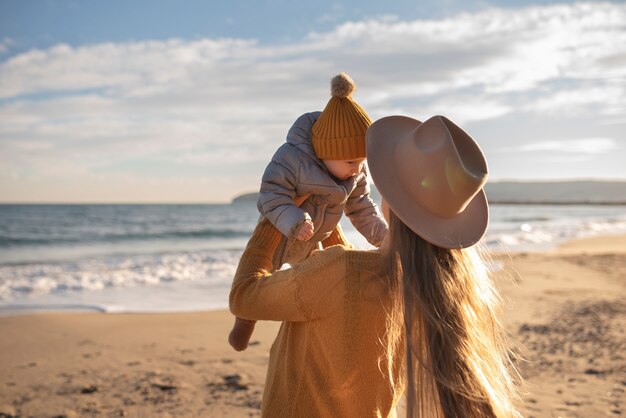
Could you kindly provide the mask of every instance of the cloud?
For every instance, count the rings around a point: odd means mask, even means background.
[[[8,37],[6,37],[1,40],[0,41],[0,54],[3,54],[9,51],[10,48],[13,44],[14,43],[12,39]]]
[[[520,118],[549,117],[557,120],[594,119],[598,125],[613,126],[613,131],[600,134],[616,137],[626,118],[626,3],[578,3],[510,9],[491,8],[477,13],[464,13],[440,19],[406,21],[392,16],[342,23],[329,31],[314,33],[291,43],[265,44],[252,39],[205,39],[107,43],[78,46],[60,44],[45,50],[32,50],[0,60],[0,163],[17,173],[31,172],[44,177],[54,165],[67,164],[67,175],[83,176],[106,167],[129,167],[143,159],[181,162],[175,169],[199,178],[230,170],[235,177],[245,170],[259,174],[277,146],[281,144],[292,121],[303,112],[322,109],[328,98],[328,79],[338,71],[348,71],[360,85],[355,97],[375,119],[394,113],[424,118],[437,113],[447,114],[458,123],[480,125],[509,116]],[[568,153],[591,149],[613,150],[596,139],[593,147],[576,139],[574,149],[555,141],[543,143],[544,150]],[[9,47],[11,40],[0,42],[0,53]]]
[[[577,82],[557,83],[554,87],[547,83],[543,86],[546,93],[523,105],[523,109],[529,112],[576,116],[597,114],[602,116],[606,122],[617,121],[625,121],[626,115],[626,76],[623,80],[603,79],[591,81],[586,80]]]
[[[626,31],[623,26],[626,15],[626,5],[608,3],[582,4],[543,7],[535,6],[517,10],[491,9],[475,14],[462,14],[445,19],[405,21],[390,17],[342,24],[327,33],[312,33],[307,39],[287,45],[260,45],[253,40],[227,39],[179,40],[102,44],[73,48],[67,45],[58,45],[45,51],[35,50],[17,56],[1,64],[0,93],[4,98],[44,91],[78,91],[86,89],[104,89],[107,93],[122,97],[153,96],[163,93],[189,92],[192,88],[218,96],[230,93],[239,96],[249,91],[268,94],[272,86],[298,87],[301,92],[312,81],[325,80],[334,68],[353,68],[361,75],[360,80],[376,87],[392,89],[410,84],[421,94],[420,87],[430,94],[476,86],[493,93],[525,90],[550,80],[572,78],[576,79],[625,78]]]
[[[535,142],[521,146],[516,150],[524,152],[549,151],[564,153],[583,154],[603,154],[619,148],[615,140],[608,138],[587,138],[583,139],[579,139],[552,141]]]

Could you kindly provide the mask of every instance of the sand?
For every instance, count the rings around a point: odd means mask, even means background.
[[[269,350],[278,329],[279,323],[258,323],[250,348],[241,354],[232,351],[225,340],[233,319],[228,312],[155,314],[44,313],[0,318],[0,416],[41,417],[258,417]],[[517,348],[519,367],[528,384],[524,389],[522,408],[526,417],[597,417],[625,415],[626,359],[626,235],[570,242],[554,251],[493,256],[504,268],[494,276],[504,298],[503,320]]]

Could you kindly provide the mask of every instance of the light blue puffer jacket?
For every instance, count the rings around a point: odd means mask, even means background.
[[[388,231],[387,224],[370,196],[367,169],[365,165],[360,173],[344,182],[333,178],[324,165],[316,156],[312,144],[312,128],[321,112],[310,112],[299,117],[288,132],[286,142],[276,151],[263,176],[257,208],[284,235],[289,238],[294,238],[294,233],[299,225],[309,218],[313,221],[316,230],[310,242],[320,242],[327,238],[338,223],[343,213],[347,215],[354,226],[372,245],[379,246]],[[312,195],[299,207],[295,204],[294,197]]]

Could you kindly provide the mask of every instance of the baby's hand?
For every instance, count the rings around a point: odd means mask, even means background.
[[[313,237],[314,233],[314,226],[313,222],[307,219],[299,226],[295,233],[296,239],[303,241],[307,241]]]

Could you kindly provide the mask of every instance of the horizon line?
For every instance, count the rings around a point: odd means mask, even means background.
[[[123,201],[118,200],[104,201],[86,201],[76,200],[60,201],[32,200],[23,201],[13,200],[0,201],[0,205],[206,205],[229,204],[239,197],[260,192],[256,191],[251,191],[238,193],[227,200],[209,201],[195,201],[191,200],[187,201]],[[578,179],[546,179],[534,180],[504,179],[491,181],[487,181],[486,185],[502,183],[535,184],[558,183],[566,184],[587,182],[598,183],[607,183],[611,184],[618,183],[626,183],[626,179],[614,179],[580,178]]]

